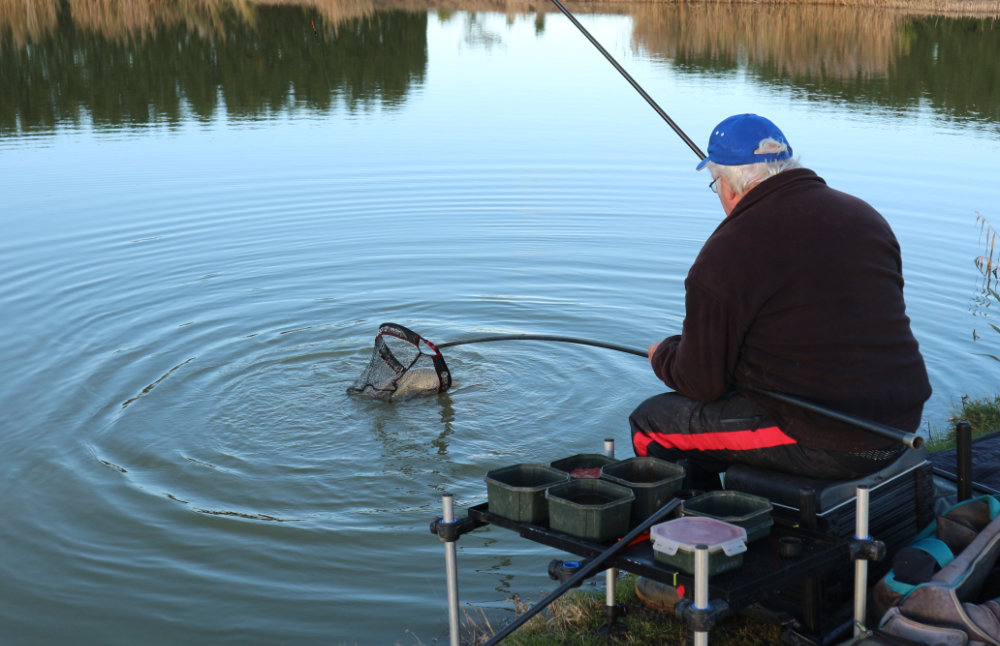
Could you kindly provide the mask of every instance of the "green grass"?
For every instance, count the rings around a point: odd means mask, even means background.
[[[604,646],[608,644],[681,646],[687,643],[687,624],[669,615],[649,609],[639,600],[634,591],[635,575],[625,574],[616,585],[616,600],[627,608],[627,615],[620,620],[626,629],[609,637],[597,631],[606,622],[604,587],[576,589],[554,601],[549,607],[527,622],[502,642],[511,646]],[[783,630],[780,626],[762,623],[737,615],[732,615],[719,622],[710,633],[711,642],[733,646],[757,646],[778,644]],[[467,613],[465,643],[481,645],[502,628],[491,624],[482,614],[474,617]],[[529,609],[530,605],[515,597],[513,601],[515,613],[519,615]]]
[[[954,448],[956,443],[955,430],[955,424],[962,419],[970,422],[972,429],[972,436],[977,437],[1000,429],[1000,395],[986,398],[974,399],[964,396],[949,418],[949,430],[944,434],[928,440],[926,446],[930,452]]]

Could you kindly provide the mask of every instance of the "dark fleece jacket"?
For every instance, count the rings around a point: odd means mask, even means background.
[[[686,278],[686,312],[682,334],[664,339],[652,359],[654,371],[669,387],[690,398],[708,403],[742,383],[793,395],[849,415],[911,431],[919,426],[923,405],[932,393],[925,366],[905,312],[900,248],[886,220],[866,202],[831,188],[811,170],[799,168],[771,177],[749,191],[707,240]],[[854,452],[893,446],[893,441],[750,392],[745,393],[771,414],[785,432],[807,448]]]

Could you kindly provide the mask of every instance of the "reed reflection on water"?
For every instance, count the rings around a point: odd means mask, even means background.
[[[17,89],[0,97],[0,134],[51,128],[60,123],[76,123],[86,114],[99,127],[125,125],[140,126],[158,122],[177,123],[187,114],[207,120],[220,111],[234,117],[260,117],[301,109],[322,112],[341,107],[351,111],[365,111],[377,106],[390,108],[404,100],[413,85],[421,82],[426,66],[426,14],[389,11],[377,15],[367,12],[340,20],[322,37],[312,29],[313,20],[288,7],[248,7],[208,2],[209,14],[175,11],[152,13],[151,7],[177,7],[176,3],[142,4],[146,11],[114,16],[115,21],[94,23],[90,13],[84,21],[60,20],[31,37],[30,45],[5,38],[0,48],[0,85]]]
[[[711,5],[694,8],[690,5],[650,5],[636,7],[633,13],[635,45],[651,55],[683,65],[726,71],[741,65],[768,72],[775,79],[813,79],[818,85],[830,79],[869,81],[886,77],[897,58],[904,53],[902,45],[907,40],[905,26],[911,19],[901,14],[866,8],[838,6],[776,5]]]
[[[984,19],[911,17],[877,10],[840,7],[715,5],[702,7],[651,4],[634,10],[635,42],[642,49],[685,70],[727,73],[743,68],[763,83],[786,86],[817,99],[831,99],[896,108],[913,108],[927,101],[942,116],[987,125],[1000,123],[1000,85],[996,82],[1000,57],[1000,23]]]
[[[264,116],[284,110],[307,109],[322,112],[343,104],[352,111],[397,105],[422,81],[426,66],[426,11],[406,1],[376,6],[369,0],[348,3],[320,0],[295,5],[201,0],[191,3],[125,3],[102,0],[46,0],[30,3],[0,0],[0,86],[13,89],[0,95],[0,136],[51,128],[89,113],[96,125],[140,125],[161,120],[176,122],[185,110],[207,119],[219,108],[234,116]],[[928,103],[945,117],[996,127],[1000,123],[999,24],[989,19],[916,17],[871,9],[831,6],[625,3],[613,5],[616,11],[632,15],[635,48],[690,73],[729,74],[743,69],[764,83],[789,87],[803,95],[904,109]],[[528,11],[531,5],[504,3],[506,10]],[[544,30],[543,12],[536,24]]]

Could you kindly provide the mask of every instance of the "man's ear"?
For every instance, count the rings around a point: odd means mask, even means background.
[[[721,176],[717,183],[718,193],[726,216],[729,216],[742,197],[742,195],[736,193],[724,176]]]

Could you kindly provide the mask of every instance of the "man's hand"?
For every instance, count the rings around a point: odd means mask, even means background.
[[[647,356],[651,363],[656,351],[662,341],[658,341],[648,346],[647,352]]]

